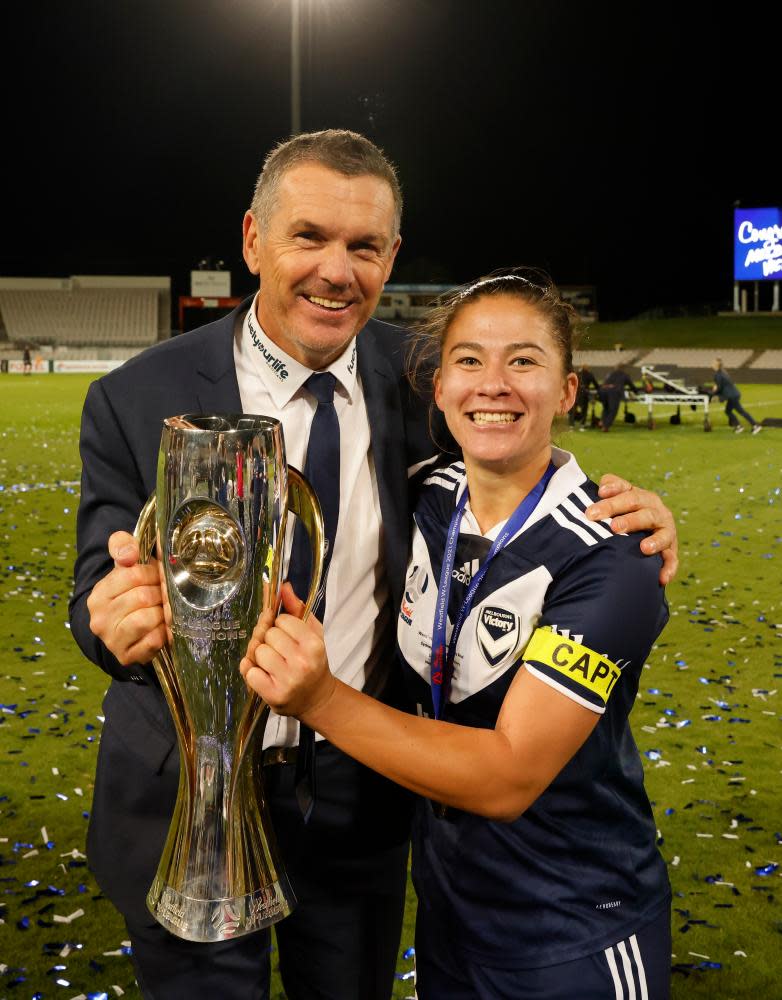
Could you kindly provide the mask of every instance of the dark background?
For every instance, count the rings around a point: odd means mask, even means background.
[[[333,126],[360,129],[380,144],[399,167],[407,204],[395,281],[463,281],[503,265],[529,264],[548,268],[557,282],[596,284],[601,318],[623,318],[657,306],[727,302],[732,294],[732,205],[781,204],[778,31],[765,5],[743,4],[721,12],[712,4],[567,3],[554,0],[302,0],[302,125],[305,130]],[[240,225],[264,154],[290,130],[290,8],[288,0],[85,0],[33,3],[5,7],[2,55],[4,202],[0,244],[0,275],[61,276],[76,274],[171,274],[174,294],[189,294],[189,269],[207,254],[222,257],[233,273],[234,295],[253,288],[240,255]]]

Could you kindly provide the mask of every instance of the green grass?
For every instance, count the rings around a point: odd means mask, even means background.
[[[782,758],[782,718],[777,691],[782,673],[782,527],[782,429],[735,437],[717,409],[712,434],[703,434],[700,414],[684,409],[682,426],[670,426],[662,412],[655,431],[645,429],[640,408],[638,425],[618,424],[610,435],[562,431],[558,443],[574,450],[591,476],[610,469],[664,494],[679,518],[682,570],[668,593],[672,617],[647,666],[632,718],[675,894],[673,997],[677,998],[777,998],[782,995],[780,868],[762,876],[755,869],[782,863],[782,799],[778,793]],[[82,858],[106,676],[82,658],[66,627],[78,489],[78,413],[90,378],[80,376],[0,377],[0,696],[0,877],[3,890],[0,935],[0,997],[72,997],[117,986],[137,997],[129,962],[118,950],[125,936],[122,921],[98,890]],[[745,406],[759,417],[782,416],[782,386],[743,386]],[[413,899],[411,891],[402,948],[412,944]],[[411,985],[400,981],[394,997],[410,996]],[[399,971],[411,966],[400,958]]]

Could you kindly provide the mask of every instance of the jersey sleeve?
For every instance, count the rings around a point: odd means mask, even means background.
[[[555,576],[545,599],[540,620],[523,654],[523,660],[529,672],[573,700],[599,714],[604,713],[610,698],[618,696],[629,705],[636,694],[640,672],[654,642],[667,621],[668,612],[663,590],[658,581],[661,558],[644,556],[639,549],[640,535],[614,536],[571,563]]]

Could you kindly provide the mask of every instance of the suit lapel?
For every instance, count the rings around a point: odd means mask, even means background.
[[[244,317],[252,300],[248,298],[230,314],[217,322],[206,340],[196,369],[198,377],[196,391],[198,406],[201,413],[207,414],[212,413],[237,414],[242,412],[242,407],[234,360],[234,336],[243,323]]]
[[[369,422],[373,461],[377,480],[383,524],[386,563],[389,583],[394,600],[398,601],[403,587],[408,551],[408,505],[406,456],[404,438],[404,418],[399,391],[391,364],[378,348],[370,328],[365,328],[357,337],[358,365]]]

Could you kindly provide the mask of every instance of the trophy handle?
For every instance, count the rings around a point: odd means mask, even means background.
[[[174,679],[174,669],[172,653],[167,643],[154,657],[152,662],[170,709],[177,733],[183,747],[190,748],[192,728],[189,724],[188,713],[182,700],[177,694],[177,686]],[[143,507],[134,530],[134,535],[139,547],[139,562],[147,564],[154,550],[157,538],[156,523],[156,494],[153,492]]]
[[[305,620],[320,598],[325,581],[323,573],[326,551],[326,544],[324,522],[320,504],[316,494],[309,482],[296,468],[288,466],[288,507],[302,522],[307,532],[310,541],[312,557],[312,570],[310,588],[302,618]]]

